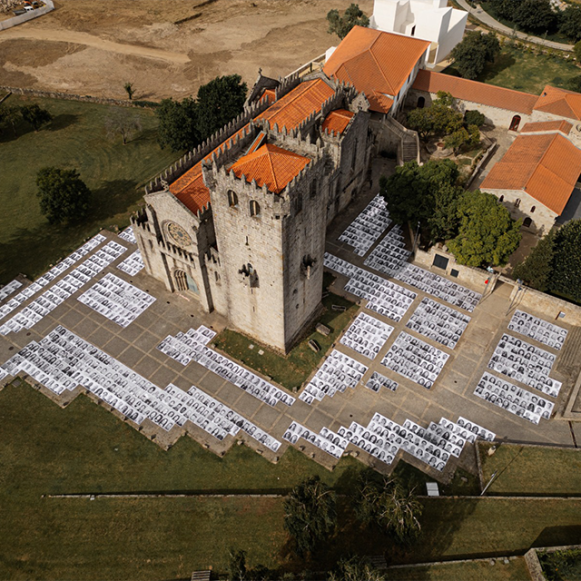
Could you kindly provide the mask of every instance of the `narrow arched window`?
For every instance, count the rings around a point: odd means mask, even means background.
[[[533,206],[530,211],[531,214],[535,212],[536,208],[536,206]]]
[[[233,191],[232,190],[228,190],[228,203],[229,207],[233,208],[237,208],[238,206],[238,198],[237,194]]]
[[[255,200],[251,200],[250,203],[250,216],[255,217],[260,217],[260,205]]]
[[[499,199],[499,203],[500,202],[502,203],[504,200],[504,195],[501,195]]]
[[[514,203],[515,208],[518,208],[520,205],[521,201],[520,199],[516,199]]]
[[[314,198],[317,194],[317,185],[316,180],[313,180],[310,185],[310,189],[309,193],[311,198]]]

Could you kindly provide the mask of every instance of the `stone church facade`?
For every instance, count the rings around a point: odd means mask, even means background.
[[[168,290],[196,297],[205,311],[217,311],[227,318],[232,327],[281,352],[287,352],[321,310],[323,268],[326,226],[353,198],[366,179],[374,138],[369,127],[369,101],[353,88],[330,80],[322,74],[300,79],[296,76],[277,81],[260,76],[241,115],[210,140],[188,154],[146,187],[145,208],[133,220],[133,228],[148,273],[163,282]]]

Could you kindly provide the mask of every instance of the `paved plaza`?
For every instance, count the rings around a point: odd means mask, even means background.
[[[436,478],[447,479],[465,456],[465,450],[477,437],[493,440],[565,446],[576,446],[577,425],[561,418],[577,380],[575,367],[559,365],[562,358],[572,359],[572,327],[549,320],[542,312],[528,312],[510,303],[511,285],[500,283],[489,295],[462,282],[405,262],[410,248],[400,227],[382,228],[375,216],[388,217],[380,199],[370,194],[358,201],[331,225],[327,239],[326,267],[337,277],[330,290],[358,302],[362,307],[298,394],[293,394],[213,349],[211,339],[225,327],[223,318],[203,313],[192,295],[169,293],[145,272],[130,229],[118,235],[102,232],[32,285],[22,277],[0,289],[0,386],[20,375],[63,407],[82,392],[165,448],[187,434],[220,455],[240,440],[274,462],[292,445],[330,469],[343,454],[350,454],[388,474],[402,457]],[[375,219],[367,226],[365,216]]]

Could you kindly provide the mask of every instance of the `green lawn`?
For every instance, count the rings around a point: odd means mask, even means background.
[[[56,499],[45,496],[60,493],[131,492],[258,492],[281,493],[315,473],[342,494],[351,492],[363,465],[351,457],[341,460],[332,473],[290,448],[275,466],[244,446],[235,446],[221,459],[185,437],[167,452],[82,395],[63,410],[28,385],[7,386],[0,394],[0,522],[2,526],[0,549],[0,579],[185,579],[193,569],[209,567],[224,571],[229,546],[247,550],[249,565],[288,566],[300,571],[304,563],[289,558],[287,539],[283,529],[283,498],[208,497],[121,499]],[[522,500],[427,498],[423,520],[424,537],[410,554],[394,550],[389,537],[361,529],[353,518],[351,498],[340,497],[338,534],[314,563],[319,570],[333,565],[339,557],[353,551],[368,555],[391,554],[394,562],[419,562],[525,551],[532,545],[568,544],[578,538],[581,519],[581,500]],[[421,485],[427,477],[402,462],[397,473]]]
[[[503,560],[496,561],[493,567],[488,560],[483,561],[460,563],[440,564],[423,567],[405,568],[397,568],[388,570],[388,577],[390,581],[449,581],[453,580],[464,581],[530,581],[530,576],[523,557],[510,558],[509,564],[504,564]]]
[[[252,368],[260,372],[286,388],[291,389],[299,387],[316,367],[343,330],[351,321],[359,309],[357,305],[340,296],[331,293],[323,299],[325,311],[317,321],[322,323],[331,329],[331,334],[327,337],[316,332],[314,323],[311,330],[303,340],[285,357],[280,355],[257,343],[256,341],[234,331],[227,329],[217,336],[213,342],[216,347]],[[311,339],[315,340],[322,349],[316,353],[311,350],[308,343]],[[331,310],[333,305],[347,307],[344,312]]]
[[[493,473],[498,472],[497,476],[489,488],[486,494],[509,495],[581,495],[581,450],[571,449],[555,449],[544,447],[534,447],[503,444],[499,446],[492,457],[485,452],[491,447],[487,444],[480,445],[482,467],[485,483],[489,480]]]
[[[156,142],[156,119],[154,111],[134,108],[122,110],[132,117],[139,117],[143,131],[124,147],[120,138],[109,139],[105,128],[106,120],[113,109],[109,106],[64,100],[34,99],[13,95],[4,103],[8,106],[36,103],[49,110],[53,117],[52,123],[37,133],[24,124],[17,127],[16,138],[10,128],[5,129],[0,136],[0,158],[2,162],[2,178],[0,182],[0,199],[2,203],[0,218],[0,284],[7,282],[20,272],[32,277],[44,272],[47,266],[76,248],[86,238],[102,228],[115,224],[122,226],[129,224],[129,215],[143,195],[143,185],[177,158],[177,154],[159,148]],[[71,227],[50,227],[39,211],[35,182],[37,171],[44,166],[57,166],[77,169],[94,194],[91,216],[84,224]]]
[[[557,57],[552,57],[545,55],[540,56],[530,52],[504,47],[500,55],[493,64],[487,64],[485,70],[476,80],[482,82],[504,87],[536,95],[540,95],[544,87],[548,84],[564,89],[568,80],[581,74],[581,69],[571,62],[567,62]],[[457,75],[453,67],[449,67],[442,72],[449,74]]]

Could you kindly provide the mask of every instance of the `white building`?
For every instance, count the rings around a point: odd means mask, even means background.
[[[433,66],[438,62],[446,58],[455,46],[462,40],[467,20],[468,12],[447,7],[447,0],[375,0],[373,14],[370,20],[370,27],[381,31],[398,33],[417,38],[430,41],[431,43],[428,66]]]

